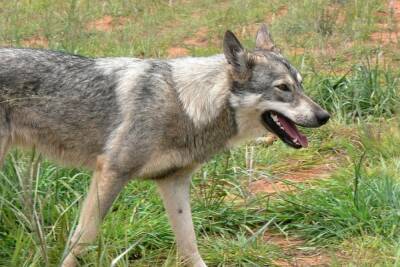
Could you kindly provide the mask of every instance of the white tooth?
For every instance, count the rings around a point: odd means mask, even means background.
[[[296,137],[293,141],[295,142],[293,143],[298,143],[298,141]]]
[[[280,129],[284,130],[284,129],[279,120],[277,116],[278,115],[272,114],[271,115],[271,116],[274,121],[280,128]]]

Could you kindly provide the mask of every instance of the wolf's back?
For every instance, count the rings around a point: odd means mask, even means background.
[[[87,152],[78,152],[86,158],[90,155],[98,153],[102,148],[108,135],[118,121],[118,109],[115,94],[115,89],[117,81],[111,73],[107,75],[96,69],[94,59],[45,50],[23,49],[0,49],[0,133],[3,126],[2,119],[2,113],[7,122],[11,120],[15,135],[23,133],[22,140],[28,135],[38,147],[42,147],[44,152],[60,146],[62,147],[68,162],[73,162],[79,147],[83,146]],[[50,135],[52,138],[52,144],[48,144]]]
[[[86,75],[95,60],[87,58],[51,51],[35,49],[4,48],[0,50],[0,94],[1,98],[32,96],[57,95],[62,95],[66,90],[69,94],[74,92],[74,85],[88,79]]]

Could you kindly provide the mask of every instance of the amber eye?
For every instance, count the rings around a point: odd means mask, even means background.
[[[289,92],[290,91],[289,87],[285,84],[279,84],[281,85],[277,85],[276,87],[281,90],[284,91]]]

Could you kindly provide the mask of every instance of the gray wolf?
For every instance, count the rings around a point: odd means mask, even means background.
[[[169,60],[124,58],[90,58],[44,50],[6,48],[0,49],[0,162],[12,146],[32,147],[57,161],[68,165],[85,167],[94,171],[89,191],[81,209],[79,221],[74,233],[68,243],[69,251],[62,261],[64,267],[77,266],[76,258],[88,244],[94,241],[101,222],[116,197],[126,183],[132,179],[152,179],[157,185],[176,238],[179,255],[191,266],[206,266],[198,251],[192,223],[190,204],[190,175],[202,164],[215,154],[238,144],[242,141],[272,132],[290,146],[296,148],[307,147],[308,140],[295,126],[318,127],[328,122],[330,114],[304,94],[301,75],[280,53],[274,44],[267,27],[263,24],[256,35],[256,47],[252,52],[245,50],[232,32],[226,31],[223,42],[223,54],[198,58],[189,57]]]

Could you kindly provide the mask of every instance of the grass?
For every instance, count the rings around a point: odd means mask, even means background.
[[[201,253],[209,266],[254,266],[277,265],[282,261],[293,262],[297,254],[306,259],[314,252],[331,255],[331,266],[398,266],[400,262],[400,183],[399,179],[400,161],[400,126],[398,118],[399,98],[399,50],[394,43],[383,44],[370,40],[371,33],[383,30],[381,24],[388,23],[393,29],[396,19],[381,0],[333,0],[211,1],[172,1],[172,7],[165,1],[76,1],[21,0],[4,2],[0,11],[0,44],[7,46],[23,46],[44,47],[92,56],[168,57],[170,47],[184,48],[190,55],[205,56],[221,52],[221,38],[226,29],[233,29],[248,47],[253,47],[255,30],[260,22],[268,22],[279,46],[304,75],[306,91],[334,115],[332,122],[320,129],[305,130],[311,141],[308,150],[291,150],[279,142],[270,147],[251,144],[217,155],[198,171],[193,180],[192,198],[193,212]],[[90,173],[79,169],[62,168],[32,152],[16,151],[10,154],[0,175],[0,266],[57,266],[63,254],[65,243],[76,222],[79,208],[90,178]],[[177,266],[176,254],[173,236],[154,186],[151,182],[132,182],[122,192],[103,224],[101,234],[81,261],[82,266]],[[315,168],[326,162],[335,165],[328,178],[302,182],[282,181],[292,185],[294,191],[254,195],[249,190],[249,184],[259,180],[280,181],[284,174]],[[288,248],[265,239],[270,234],[299,238],[303,242],[294,248]],[[102,22],[105,15],[114,18],[105,28],[93,26]]]
[[[294,194],[287,194],[271,208],[271,213],[277,216],[276,222],[287,230],[291,230],[313,242],[330,244],[336,240],[341,241],[353,236],[366,235],[374,235],[393,240],[397,240],[399,235],[399,207],[400,187],[392,173],[388,173],[380,168],[369,174],[364,174],[360,166],[355,166],[356,172],[345,171],[335,175],[329,180],[323,181],[311,188],[301,188]]]
[[[357,257],[357,266],[372,265],[397,266],[399,261],[400,211],[399,150],[390,148],[399,141],[399,122],[391,122],[392,126],[381,125],[382,129],[375,129],[367,128],[361,131],[361,148],[351,148],[353,154],[352,161],[347,168],[340,168],[328,179],[316,182],[311,186],[300,186],[295,192],[282,194],[270,207],[269,211],[271,216],[275,216],[275,221],[279,226],[280,231],[308,240],[308,244],[320,247],[337,247],[342,250],[343,255],[355,253],[349,257]],[[352,246],[351,240],[357,240],[356,245]],[[351,258],[344,262],[348,264],[353,262]],[[360,257],[364,252],[369,257]],[[377,246],[382,246],[382,250],[377,250]]]
[[[332,113],[334,113],[337,119],[344,122],[362,121],[369,117],[392,117],[398,110],[398,105],[400,98],[400,94],[398,90],[400,85],[399,74],[397,70],[393,71],[379,65],[379,56],[372,60],[368,57],[365,62],[356,65],[347,73],[340,77],[325,77],[317,76],[313,77],[312,83],[315,90],[315,98],[320,100],[321,105],[327,109]]]

